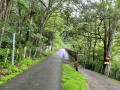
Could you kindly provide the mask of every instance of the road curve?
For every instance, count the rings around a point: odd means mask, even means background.
[[[120,90],[120,83],[116,82],[113,80],[105,76],[93,71],[81,68],[79,68],[79,72],[80,72],[85,75],[85,76],[87,80],[89,90]]]
[[[65,50],[61,50],[59,51],[54,54],[50,56],[46,59],[33,67],[25,71],[21,74],[10,80],[5,84],[1,86],[0,85],[0,90],[60,90],[62,89],[61,84],[61,67],[63,60],[65,61],[69,61],[69,59],[68,55]]]

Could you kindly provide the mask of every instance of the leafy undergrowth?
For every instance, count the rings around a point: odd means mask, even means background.
[[[80,72],[75,71],[75,69],[69,66],[65,65],[63,65],[62,68],[62,84],[63,90],[88,90],[87,83],[86,84],[86,79],[83,74],[79,73]]]
[[[39,59],[33,59],[27,58],[23,60],[21,60],[17,63],[19,64],[14,65],[14,66],[10,64],[5,64],[7,65],[3,66],[0,67],[2,71],[0,73],[0,85],[1,85],[5,83],[12,78],[26,70],[31,67],[38,63],[48,57],[45,56]],[[56,51],[54,51],[50,53],[50,55],[54,54]]]

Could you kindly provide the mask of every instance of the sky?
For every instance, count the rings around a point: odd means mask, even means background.
[[[72,17],[79,17],[80,13],[79,15],[79,11],[77,12],[75,11],[72,13]],[[90,0],[83,0],[82,0],[82,3],[83,1],[86,5],[88,3],[86,2]],[[100,2],[102,0],[91,0],[93,2]],[[75,8],[73,9],[77,9],[78,8],[74,5],[71,6]]]

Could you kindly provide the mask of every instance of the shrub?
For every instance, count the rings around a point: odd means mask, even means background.
[[[32,59],[28,58],[24,60],[24,64],[28,65],[28,66],[32,65]]]
[[[28,69],[29,68],[25,65],[23,66],[21,66],[21,68],[23,71]]]
[[[18,65],[20,65],[24,64],[28,66],[32,65],[32,62],[33,60],[29,58],[22,60],[19,61]]]
[[[13,72],[10,70],[8,70],[7,74],[11,74]]]
[[[12,78],[9,74],[9,76],[7,76],[7,79],[10,80]]]
[[[8,69],[6,69],[2,71],[3,74],[7,74],[8,73]]]
[[[12,69],[12,64],[6,64],[6,66],[8,69]]]
[[[7,77],[1,77],[1,81],[5,81],[4,82],[8,80]]]
[[[12,69],[13,72],[17,72],[18,70],[19,69],[15,66],[13,66]]]

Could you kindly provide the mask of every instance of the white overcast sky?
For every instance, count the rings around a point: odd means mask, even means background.
[[[79,11],[75,11],[71,14],[73,18],[74,17],[79,17],[80,13],[79,15]],[[98,2],[98,3],[102,0],[90,0],[93,2]],[[82,0],[83,3],[88,4],[87,1],[89,0]],[[77,9],[78,8],[74,5],[71,6],[75,8],[73,9]]]

